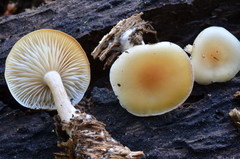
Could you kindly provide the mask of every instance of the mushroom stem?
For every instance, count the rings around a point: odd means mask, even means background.
[[[72,105],[68,96],[63,85],[61,77],[58,72],[54,71],[50,71],[46,73],[44,77],[44,80],[49,87],[52,93],[54,99],[55,105],[57,109],[59,115],[62,121],[69,122],[70,122],[70,120],[73,116],[74,115],[76,110],[73,105]]]

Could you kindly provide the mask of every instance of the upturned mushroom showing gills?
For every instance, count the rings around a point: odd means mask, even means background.
[[[90,82],[90,68],[87,56],[77,41],[69,35],[59,31],[47,29],[43,29],[30,33],[19,40],[13,47],[7,58],[6,62],[5,77],[10,91],[14,98],[23,106],[33,109],[47,109],[52,110],[57,109],[58,113],[62,120],[68,122],[75,113],[75,109],[72,105],[77,104],[82,98]],[[71,98],[72,104],[70,101]]]
[[[193,67],[195,79],[197,83],[205,85],[210,84],[216,82],[225,82],[231,79],[236,75],[240,68],[240,43],[237,38],[224,28],[220,27],[213,26],[205,29],[198,35],[194,41],[193,45],[187,45],[184,50],[191,54],[191,60]]]
[[[150,116],[162,114],[172,110],[182,104],[190,94],[193,86],[193,72],[189,57],[187,55],[178,45],[168,42],[162,42],[152,45],[141,45],[135,46],[123,52],[113,64],[110,70],[110,80],[113,90],[118,98],[122,107],[126,108],[127,111],[137,116]]]
[[[30,33],[22,38],[14,45],[9,54],[6,61],[5,78],[10,91],[14,98],[21,104],[26,107],[33,109],[57,109],[59,116],[56,116],[56,124],[57,128],[61,128],[67,132],[69,136],[67,142],[58,143],[58,146],[65,149],[67,153],[55,153],[56,158],[122,158],[138,158],[143,155],[142,151],[133,152],[128,148],[122,145],[111,137],[111,136],[106,130],[104,124],[98,121],[92,116],[81,111],[73,106],[81,100],[90,82],[90,66],[86,55],[80,44],[72,37],[60,31],[48,29],[44,29]]]

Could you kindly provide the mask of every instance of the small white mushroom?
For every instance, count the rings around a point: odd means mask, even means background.
[[[237,38],[224,28],[220,27],[213,26],[205,29],[197,36],[192,46],[188,44],[185,48],[185,51],[191,54],[191,61],[193,66],[195,81],[200,84],[207,85],[216,82],[223,82],[227,81],[231,79],[236,75],[240,68],[240,43]]]

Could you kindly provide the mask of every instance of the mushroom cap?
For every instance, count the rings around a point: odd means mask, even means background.
[[[159,115],[172,110],[182,104],[190,94],[193,86],[193,73],[189,57],[187,55],[178,45],[168,42],[161,42],[153,45],[143,45],[135,46],[123,52],[113,64],[110,70],[110,82],[115,93],[119,100],[121,105],[131,113],[137,116],[150,116]]]
[[[50,89],[44,81],[44,75],[50,71],[55,71],[59,73],[67,93],[73,105],[77,104],[82,98],[90,82],[90,68],[88,59],[80,44],[72,37],[60,31],[49,29],[41,29],[28,34],[20,39],[12,48],[6,60],[5,77],[8,86],[13,97],[23,106],[33,109],[45,109],[52,110],[56,109],[54,104],[54,100]]]
[[[217,27],[213,26],[205,29],[197,36],[193,44],[191,52],[191,59],[194,71],[195,80],[197,83],[206,85],[215,82],[224,82],[229,80],[236,75],[240,68],[240,43],[237,38],[228,31],[221,27]]]

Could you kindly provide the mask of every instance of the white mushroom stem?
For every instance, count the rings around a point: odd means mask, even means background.
[[[46,73],[44,77],[44,81],[46,82],[50,89],[51,90],[58,113],[62,121],[69,122],[70,122],[70,120],[75,114],[76,110],[73,105],[72,105],[68,96],[63,85],[61,77],[58,72],[54,71],[50,71]],[[69,134],[68,130],[67,131]]]

